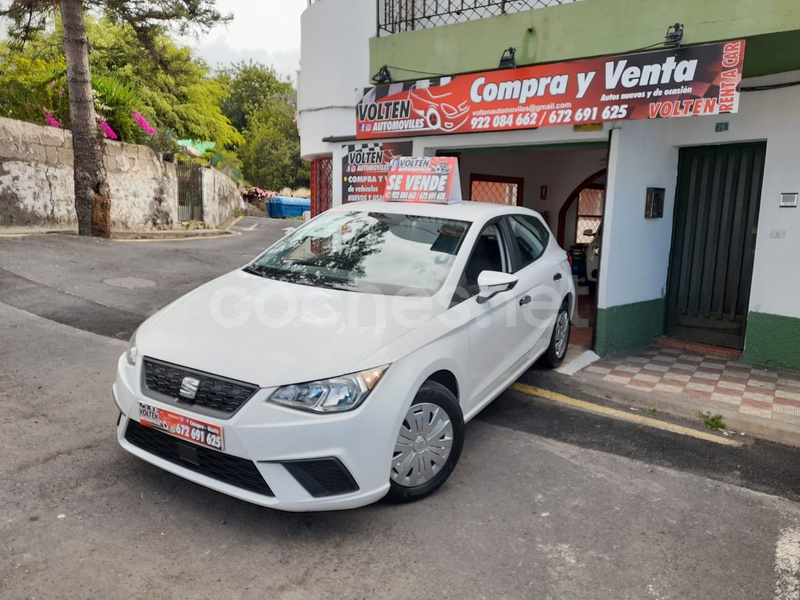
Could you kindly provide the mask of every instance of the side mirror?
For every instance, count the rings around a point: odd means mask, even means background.
[[[518,282],[518,278],[514,275],[505,273],[487,270],[480,273],[478,279],[479,292],[476,300],[480,304],[487,302],[497,294],[511,290],[515,287]]]
[[[585,231],[584,229],[583,235],[588,236],[595,236],[595,232],[594,231],[590,229],[586,229]]]

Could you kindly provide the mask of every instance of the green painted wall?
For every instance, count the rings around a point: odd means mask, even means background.
[[[745,360],[751,362],[795,369],[800,369],[800,319],[763,313],[751,312],[748,317],[744,355]]]
[[[601,356],[623,352],[650,345],[657,337],[663,336],[664,331],[665,300],[661,299],[647,301],[624,305],[598,310],[595,352]]]
[[[680,22],[685,25],[684,44],[696,44],[742,37],[748,38],[744,75],[750,77],[800,68],[800,19],[800,1],[794,0],[586,0],[579,2],[370,39],[370,72],[376,72],[383,65],[389,65],[395,81],[424,78],[426,73],[451,74],[496,69],[503,49],[513,46],[517,49],[517,64],[521,65],[569,60],[578,58],[631,52],[663,41],[668,25]]]
[[[601,356],[624,352],[649,345],[664,333],[664,319],[665,303],[663,299],[653,300],[598,310],[597,321],[597,334],[595,351]],[[749,362],[793,369],[800,369],[800,319],[763,313],[750,312],[748,318],[744,359]]]

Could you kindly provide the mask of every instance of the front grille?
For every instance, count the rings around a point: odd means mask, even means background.
[[[273,497],[273,493],[259,472],[255,464],[251,461],[185,442],[158,430],[143,426],[136,421],[130,420],[126,429],[125,437],[128,442],[154,455],[183,467],[231,485],[250,491]]]
[[[312,496],[319,497],[337,495],[357,491],[359,488],[352,476],[338,458],[325,458],[319,459],[285,462],[281,463]]]
[[[210,409],[228,413],[232,413],[236,411],[258,391],[259,387],[251,384],[231,380],[157,360],[144,358],[144,380],[146,389],[185,402]],[[180,396],[181,383],[185,377],[191,377],[200,381],[200,385],[194,399],[186,399]]]

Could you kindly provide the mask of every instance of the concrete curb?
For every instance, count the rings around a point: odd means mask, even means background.
[[[132,231],[118,231],[112,232],[111,241],[126,242],[169,241],[181,241],[199,239],[213,239],[242,234],[230,230],[245,217],[238,217],[231,220],[222,229],[174,230]],[[43,229],[33,228],[29,231],[15,231],[11,233],[3,233],[0,229],[0,239],[7,238],[19,238],[40,235],[52,235],[56,234],[69,235],[77,235],[77,230],[71,229]]]
[[[702,419],[701,414],[705,412],[721,415],[728,430],[743,432],[748,436],[754,437],[800,448],[800,427],[766,419],[752,415],[744,415],[735,410],[720,407],[718,404],[693,400],[689,401],[681,397],[676,398],[664,393],[652,391],[642,395],[614,384],[607,384],[593,380],[589,381],[582,380],[579,374],[571,378],[572,382],[577,385],[579,390],[589,395],[599,395],[613,403],[645,410],[654,409],[666,415],[701,423]]]
[[[77,235],[77,230],[63,229],[54,229],[56,230],[47,229],[31,228],[31,231],[17,231],[5,233],[2,233],[2,229],[0,229],[0,239],[20,238],[38,235],[67,234],[65,235]]]
[[[171,230],[162,232],[117,232],[112,235],[111,241],[120,242],[138,242],[171,241],[186,241],[204,239],[211,239],[241,235],[240,233],[226,230],[193,230],[189,231]]]

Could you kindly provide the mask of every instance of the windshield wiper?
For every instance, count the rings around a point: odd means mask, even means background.
[[[283,261],[287,264],[292,267],[297,266],[302,266],[319,267],[321,266],[316,259],[300,259],[296,260],[289,260]]]
[[[241,269],[245,272],[256,275],[262,277],[267,277],[263,270],[254,265],[249,265]]]
[[[254,264],[243,268],[242,271],[265,278],[312,287],[319,287],[333,289],[343,291],[354,291],[353,288],[343,285],[341,280],[323,275],[319,273],[310,273],[287,271],[272,267],[256,265]]]

